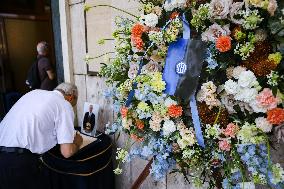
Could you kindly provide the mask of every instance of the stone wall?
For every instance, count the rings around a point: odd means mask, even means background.
[[[103,131],[105,124],[109,122],[111,123],[115,116],[112,110],[112,102],[104,97],[103,93],[106,88],[105,79],[97,76],[92,76],[87,74],[87,67],[84,61],[86,50],[85,30],[84,19],[84,3],[80,0],[70,0],[65,2],[60,0],[60,13],[62,42],[63,54],[63,60],[65,80],[73,82],[78,86],[79,90],[78,104],[76,108],[78,120],[77,118],[78,125],[81,125],[83,112],[83,106],[86,101],[100,104],[101,108],[99,124],[99,130]],[[98,46],[97,41],[102,38],[111,38],[111,34],[114,29],[114,19],[116,15],[121,15],[122,13],[106,7],[97,7],[89,12],[87,18],[87,28],[88,36],[87,41],[88,53],[93,56],[96,56],[109,51],[113,49],[113,41],[107,41],[104,46]],[[116,185],[118,189],[129,189],[134,182],[147,163],[147,161],[138,159],[128,164],[125,165],[123,174],[116,177]],[[185,182],[182,176],[178,174],[171,174],[164,179],[158,182],[154,182],[151,177],[148,177],[141,187],[143,189],[150,189],[154,188],[161,189],[188,189],[193,187],[185,184]],[[139,14],[138,8],[138,4],[131,0],[87,0],[88,5],[109,4],[126,10],[135,14]],[[126,135],[121,135],[118,141],[115,141],[116,145],[119,146],[123,145],[126,139]],[[99,65],[100,59],[99,59],[91,63],[90,68],[95,70]],[[283,147],[281,152],[274,158],[283,162]]]

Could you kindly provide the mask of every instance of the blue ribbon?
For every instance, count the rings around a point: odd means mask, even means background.
[[[205,147],[204,140],[201,128],[200,120],[199,118],[197,106],[196,102],[195,93],[190,97],[190,105],[191,111],[193,122],[194,127],[196,135],[197,141],[200,146],[204,148]]]
[[[165,93],[170,95],[174,95],[180,78],[180,75],[176,73],[176,63],[184,60],[186,51],[187,45],[190,39],[190,28],[188,23],[185,18],[184,13],[182,18],[183,22],[183,38],[178,39],[176,42],[171,43],[169,47],[163,74],[163,79],[166,83],[166,88],[164,92]],[[195,96],[195,91],[190,98],[190,105],[193,122],[196,135],[197,141],[200,146],[204,148],[205,147],[203,135],[202,134],[201,125],[198,113]],[[129,107],[135,94],[135,92],[132,88],[125,103],[125,107]],[[149,49],[155,44],[153,42],[145,52],[143,56],[139,65],[138,74],[139,75],[141,71],[143,64],[143,58],[146,54]],[[162,29],[163,31],[170,22],[169,20]],[[133,83],[133,88],[137,88],[137,83]]]
[[[179,39],[175,42],[171,43],[169,47],[165,65],[163,75],[163,79],[166,83],[166,88],[164,92],[170,95],[174,95],[176,91],[181,75],[179,75],[176,71],[176,64],[179,62],[184,61],[187,46],[190,41],[190,29],[189,25],[186,20],[184,14],[182,18],[183,20],[183,38]],[[190,105],[193,123],[196,135],[197,141],[200,146],[204,148],[205,147],[203,135],[202,133],[200,120],[196,103],[195,92],[197,91],[194,91],[192,95],[190,97]],[[193,86],[191,87],[195,87],[197,86]]]

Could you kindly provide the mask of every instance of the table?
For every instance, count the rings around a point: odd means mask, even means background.
[[[114,176],[112,162],[112,142],[110,138],[105,134],[101,134],[96,141],[86,146],[77,152],[73,157],[66,159],[61,155],[60,151],[58,146],[46,153],[41,157],[43,164],[42,170],[42,174],[44,177],[44,185],[49,189],[115,189],[114,180]]]

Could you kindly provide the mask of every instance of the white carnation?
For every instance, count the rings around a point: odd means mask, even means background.
[[[241,88],[237,91],[239,92],[235,95],[235,99],[241,101],[248,103],[255,99],[258,93],[258,91],[254,88]]]
[[[225,19],[230,12],[230,8],[233,2],[233,0],[212,0],[209,7],[210,9],[211,16],[216,19]]]
[[[251,71],[245,71],[241,72],[239,76],[238,85],[245,88],[246,87],[250,87],[248,88],[255,86],[259,85],[258,84],[257,79],[253,72]]]
[[[152,13],[145,15],[144,16],[144,24],[147,26],[151,27],[155,27],[158,23],[158,16],[156,14]]]
[[[184,8],[187,2],[187,0],[174,0],[168,1],[169,0],[165,1],[164,5],[164,9],[168,12],[171,11],[176,8],[182,8],[180,9]]]
[[[130,126],[132,125],[132,120],[131,119],[123,118],[122,121],[122,125],[124,129],[130,130]]]
[[[236,113],[236,112],[233,107],[236,105],[233,95],[231,95],[223,94],[221,97],[221,101],[223,105],[225,105],[226,108],[229,114],[231,114]]]
[[[172,105],[177,105],[177,102],[173,100],[169,97],[165,100],[165,105],[166,107],[170,107]]]
[[[165,136],[167,136],[174,132],[175,130],[176,132],[176,127],[174,122],[170,120],[166,120],[163,125],[163,128],[162,129]]]
[[[220,106],[221,104],[221,102],[217,99],[216,94],[208,94],[210,95],[206,95],[204,101],[209,107],[210,109],[215,106]]]
[[[264,132],[267,133],[271,132],[272,128],[272,125],[268,122],[266,118],[262,117],[257,118],[255,120],[256,126]]]
[[[236,82],[230,79],[231,80],[226,81],[224,86],[225,90],[228,94],[236,94],[238,91],[239,86],[238,85]]]
[[[212,81],[208,81],[210,82],[203,83],[201,87],[201,89],[205,94],[206,92],[206,95],[215,93],[217,89],[217,88]]]
[[[233,69],[233,74],[232,75],[235,79],[239,79],[240,74],[245,71],[246,71],[246,68],[241,66],[238,66]]]
[[[267,108],[265,108],[265,107],[260,105],[256,100],[255,98],[254,100],[252,100],[249,104],[253,111],[253,112],[258,113],[266,113],[267,112]]]
[[[244,4],[244,2],[236,2],[232,4],[230,11],[230,17],[231,21],[235,24],[241,25],[244,21],[244,19],[242,18],[235,18],[241,14],[242,8]]]
[[[199,90],[196,96],[196,98],[198,102],[202,102],[205,101],[205,97],[206,97],[204,92],[201,90]]]
[[[228,24],[224,26],[223,27],[219,25],[216,23],[212,24],[214,25],[209,26],[209,27],[206,31],[201,34],[202,40],[202,41],[209,42],[207,41],[215,42],[218,37],[225,35],[230,35],[231,33],[230,29],[229,28],[229,24]]]
[[[139,67],[138,64],[131,64],[128,72],[128,77],[131,79],[135,78],[137,76]]]

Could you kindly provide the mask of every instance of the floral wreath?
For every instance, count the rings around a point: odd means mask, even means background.
[[[268,185],[273,188],[284,188],[284,171],[280,164],[273,163],[270,157],[270,148],[273,144],[271,134],[276,132],[278,141],[284,140],[284,114],[283,103],[284,81],[283,72],[284,64],[282,58],[284,51],[284,14],[283,3],[272,0],[140,0],[142,15],[138,17],[123,10],[109,6],[130,15],[133,19],[121,17],[116,17],[115,21],[117,28],[113,34],[115,42],[115,57],[103,66],[99,74],[107,78],[110,88],[106,95],[113,97],[115,110],[119,114],[113,125],[107,125],[106,133],[113,134],[123,131],[130,136],[124,148],[118,148],[117,153],[118,166],[114,171],[117,175],[122,173],[121,164],[138,157],[148,160],[152,159],[150,173],[157,181],[172,171],[177,171],[182,173],[188,181],[199,187],[246,188],[254,188],[254,184]],[[198,63],[202,65],[196,91],[193,95],[196,99],[197,116],[193,115],[193,105],[189,103],[190,99],[183,99],[176,95],[167,92],[173,75],[183,73],[189,68],[182,64],[177,69],[184,68],[179,71],[165,72],[167,66],[172,66],[169,59],[174,60],[176,56],[169,53],[171,49],[176,49],[179,45],[178,41],[182,38],[187,24],[190,29],[190,34],[187,41],[198,40],[203,42],[206,46],[205,58]],[[197,133],[197,125],[194,120],[199,121],[201,133]],[[86,56],[87,63],[97,57]],[[204,139],[203,147],[198,139]],[[102,39],[99,43],[104,44],[106,39]],[[92,7],[85,5],[87,11]],[[190,89],[183,86],[183,90]]]

